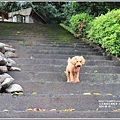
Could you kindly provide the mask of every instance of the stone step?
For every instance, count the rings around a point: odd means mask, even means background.
[[[70,41],[67,42],[63,41],[59,41],[59,39],[54,37],[47,39],[47,37],[43,36],[39,37],[35,36],[35,38],[33,35],[33,37],[35,40],[34,41],[30,39],[31,40],[24,39],[24,36],[23,38],[21,37],[18,39],[17,37],[13,38],[15,37],[11,38],[13,37],[5,39],[1,39],[1,42],[8,43],[9,42],[11,44],[15,45],[15,43],[25,46],[23,45],[27,45],[23,43],[40,43],[40,42],[44,44],[53,44],[53,45],[57,44],[61,44],[72,45],[70,44],[77,45],[75,44],[80,45],[88,45],[88,44],[80,40],[76,40],[75,38],[75,41],[73,37]],[[25,37],[27,38],[30,36],[28,35]]]
[[[47,44],[43,43],[39,42],[41,43],[36,43],[33,45],[40,46],[44,46],[57,47],[67,47],[80,48],[91,48],[87,45],[83,45],[77,44],[64,44],[66,43],[60,44]],[[30,44],[32,43],[28,44],[28,45],[32,45]]]
[[[30,66],[34,64],[34,65],[37,64],[41,64],[39,65],[44,64],[50,65],[51,64],[58,65],[62,65],[60,64],[65,65],[67,64],[67,59],[49,59],[45,58],[47,59],[35,58],[36,59],[32,58],[34,59],[26,58],[12,58],[16,63],[18,66],[21,65],[30,65]],[[116,66],[117,63],[117,67],[118,66],[117,62],[110,60],[112,61],[106,60],[101,60],[103,59],[99,60],[100,59],[96,60],[89,60],[91,59],[87,60],[86,61],[84,66]]]
[[[93,110],[98,108],[98,102],[96,99],[96,103],[93,97],[91,96],[72,95],[46,95],[48,94],[43,95],[39,94],[33,95],[34,94],[29,95],[28,93],[28,95],[24,94],[25,95],[18,96],[17,99],[15,95],[15,97],[10,95],[2,95],[1,100],[0,100],[2,104],[1,105],[1,111],[5,109],[7,109],[11,111],[26,111],[26,109],[31,108],[36,108],[36,107],[38,108],[50,110],[51,109],[55,109],[59,110],[63,109],[72,108],[76,109],[77,111],[80,110],[84,111],[86,110],[90,110],[90,108]],[[85,108],[82,103],[83,101],[87,103],[90,106],[86,106],[89,108]],[[91,105],[95,102],[94,106]]]
[[[14,38],[14,37],[12,38],[7,39],[9,38],[7,38],[1,39],[1,42],[8,43],[11,45],[16,46],[16,45],[27,46],[43,46],[58,47],[72,47],[76,48],[74,47],[81,48],[90,48],[89,44],[88,44],[84,42],[79,40],[80,41],[77,41],[73,39],[69,42],[65,42],[63,41],[59,42],[59,39],[57,42],[57,38],[52,38],[48,40],[47,39],[46,37],[36,38],[32,38],[28,40],[27,41],[27,37],[26,39],[21,37],[22,38],[17,39],[19,38]],[[34,41],[32,40],[35,39]]]
[[[62,54],[75,54],[73,53],[78,54],[82,54],[80,53],[87,54],[93,54],[91,53],[98,55],[96,54],[101,54],[101,52],[96,49],[95,49],[91,47],[83,47],[75,48],[77,47],[73,48],[69,47],[70,46],[66,47],[56,47],[56,46],[54,47],[45,45],[41,46],[43,45],[39,46],[25,46],[15,45],[17,44],[13,45],[11,44],[13,47],[14,48],[16,49],[16,53],[20,53],[20,52],[24,53],[22,52],[29,54],[29,53],[34,54],[34,53],[37,54],[43,53],[48,54],[46,53],[50,54],[48,53],[53,54],[51,53],[55,54],[53,53]]]
[[[25,94],[17,96],[15,95],[6,95],[2,94],[2,96],[0,100],[2,104],[1,103],[0,111],[2,111],[6,109],[12,112],[13,111],[21,111],[25,112],[27,109],[32,108],[32,109],[37,108],[43,109],[47,111],[49,111],[52,109],[56,109],[59,113],[60,109],[62,113],[65,109],[74,109],[74,111],[88,111],[86,112],[93,111],[113,111],[119,109],[120,105],[120,97],[107,96],[99,95],[83,95],[75,94],[77,95],[59,94],[55,95],[47,94]]]
[[[41,72],[27,71],[20,71],[22,72],[14,71],[13,72],[11,71],[7,72],[17,81],[34,81],[38,82],[38,81],[42,82],[46,81],[47,82],[66,82],[66,76],[63,70],[63,72],[43,72],[45,71]],[[114,83],[119,84],[120,82],[120,74],[114,73],[115,74],[105,73],[107,74],[103,73],[80,73],[80,78],[81,82],[92,83],[100,83],[109,84],[107,83],[112,84],[116,84]]]
[[[68,41],[64,41],[64,40],[62,42],[62,38],[64,39],[64,37],[57,37],[53,35],[45,36],[47,35],[42,35],[42,33],[39,37],[39,35],[35,35],[35,37],[34,35],[30,35],[27,33],[25,34],[20,34],[16,36],[16,34],[11,35],[13,34],[11,34],[9,38],[9,36],[0,36],[1,41],[5,43],[10,42],[10,40],[13,45],[15,41],[16,42],[26,42],[30,43],[31,42],[33,43],[40,42],[38,43],[42,42],[40,43],[53,44],[65,44],[63,43],[71,45],[70,44],[70,43],[73,44],[82,44],[80,45],[88,44],[83,41],[79,39],[80,40],[75,39],[73,36],[68,39]],[[34,38],[34,42],[32,39]]]
[[[43,59],[64,59],[68,60],[68,56],[69,57],[71,58],[75,56],[75,53],[74,55],[70,55],[66,54],[67,55],[61,54],[26,54],[22,53],[24,54],[20,53],[15,53],[17,54],[19,58],[27,58],[34,59],[38,58]],[[113,59],[109,56],[94,55],[87,55],[81,54],[77,54],[77,55],[81,56],[81,55],[87,60],[111,60]]]
[[[52,49],[43,49],[43,48],[38,50],[30,48],[28,49],[19,49],[21,50],[17,49],[16,52],[19,56],[20,53],[29,54],[62,54],[77,55],[81,54],[86,55],[101,55],[103,54],[99,51],[93,50],[92,49],[87,51],[86,50],[85,48],[81,49],[83,48],[79,49],[76,49],[72,50],[74,49],[70,50],[66,49],[67,50],[60,48],[62,49],[54,49],[52,46]]]
[[[77,94],[84,95],[84,94],[88,95],[92,95],[96,93],[99,93],[100,95],[107,96],[120,96],[120,90],[119,92],[120,86],[120,84],[102,84],[104,83],[99,84],[95,84],[93,83],[89,84],[84,82],[85,83],[81,82],[77,83],[59,82],[45,82],[47,81],[42,82],[38,81],[40,82],[32,81],[34,82],[26,81],[28,82],[22,81],[23,82],[15,80],[14,83],[16,83],[21,85],[23,89],[25,94],[33,94],[35,92],[37,94],[50,94],[54,95],[59,94],[67,94],[72,95]]]
[[[54,50],[52,51],[56,50],[59,51],[57,50],[62,51],[72,51],[70,52],[77,51],[85,51],[85,50],[89,52],[90,51],[99,51],[96,49],[91,47],[85,48],[79,47],[81,48],[77,48],[65,47],[58,47],[44,46],[28,46],[14,45],[16,46],[12,46],[16,49],[16,52],[21,51],[27,52],[32,51],[46,50]]]
[[[22,53],[21,52],[25,54],[25,53],[28,54],[71,54],[69,55],[73,54],[77,55],[75,54],[82,54],[87,55],[85,54],[92,55],[90,54],[97,55],[102,55],[102,53],[96,49],[96,50],[89,47],[85,48],[87,47],[74,48],[66,47],[57,47],[45,46],[39,47],[41,46],[34,47],[36,46],[30,46],[32,47],[28,46],[26,47],[24,46],[20,47],[22,46],[17,47],[19,46],[14,46],[12,47],[16,49],[16,53],[18,54]]]
[[[63,66],[63,64],[56,65],[54,64],[42,64],[38,65],[40,64],[25,65],[16,65],[20,68],[21,68],[22,71],[32,71],[37,72],[37,71],[41,72],[45,71],[43,72],[61,72],[65,71],[67,63],[66,65],[65,62]],[[91,66],[87,65],[89,66],[83,66],[81,69],[80,73],[111,73],[111,74],[115,73],[118,74],[116,73],[120,74],[120,67],[118,66],[112,66],[114,67],[110,66],[106,66],[108,67],[102,66]]]
[[[83,44],[80,43],[72,43],[74,44],[70,43],[72,44],[68,43],[63,43],[65,42],[61,43],[54,43],[50,42],[44,43],[46,42],[41,43],[43,42],[39,40],[39,42],[38,42],[33,41],[35,42],[31,41],[26,42],[28,41],[24,41],[18,42],[16,40],[16,43],[15,42],[11,43],[12,42],[8,43],[14,46],[16,45],[17,42],[18,45],[25,46],[23,47],[28,46],[37,46],[41,47],[42,46],[55,47],[66,47],[79,48],[89,48],[91,47],[86,44],[81,43]]]
[[[97,52],[98,50],[91,47],[79,40],[74,39],[70,36],[70,42],[59,42],[62,38],[62,36],[66,35],[67,31],[64,31],[60,26],[48,25],[28,24],[20,24],[22,29],[22,25],[24,25],[25,30],[20,31],[20,35],[16,35],[16,31],[12,34],[11,38],[5,36],[3,42],[9,43],[11,45],[16,49],[16,54],[18,54],[19,58],[13,58],[16,62],[18,67],[20,67],[22,71],[21,72],[15,71],[9,71],[8,73],[15,79],[14,83],[17,83],[23,87],[24,93],[23,95],[19,95],[11,94],[1,93],[1,97],[0,102],[2,103],[0,109],[0,118],[116,118],[120,117],[120,113],[114,110],[120,109],[120,91],[119,93],[120,85],[120,78],[118,62],[117,64],[112,58],[108,56],[103,56]],[[82,55],[85,57],[86,61],[85,65],[81,68],[80,77],[81,82],[77,83],[66,83],[66,76],[64,72],[67,62],[68,57],[72,57],[75,55]],[[26,110],[30,108],[38,108],[43,109],[46,111],[27,112]],[[70,110],[74,111],[70,112],[64,110]],[[61,38],[60,36],[56,36],[61,33]],[[50,31],[58,31],[53,33]]]
[[[70,119],[81,119],[81,118],[85,119],[92,118],[90,119],[95,118],[96,120],[96,118],[100,119],[101,118],[106,119],[110,118],[111,120],[111,118],[115,119],[118,118],[119,120],[120,116],[119,112],[103,111],[98,112],[100,111],[95,112],[97,111],[80,111],[64,112],[57,112],[53,111],[41,112],[37,111],[39,112],[27,112],[15,111],[13,112],[0,112],[0,118],[19,118],[17,119],[21,118],[23,119],[28,118],[39,119],[43,118],[48,119],[65,119],[63,118]]]
[[[87,51],[83,50],[79,51],[75,50],[77,51],[72,51],[58,50],[28,50],[30,51],[26,52],[26,54],[63,54],[76,55],[82,54],[85,55],[103,55],[99,52],[93,51]],[[18,51],[17,53],[19,54]]]

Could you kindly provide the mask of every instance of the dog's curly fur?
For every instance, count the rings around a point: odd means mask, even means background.
[[[85,60],[83,56],[74,56],[74,57],[70,59],[69,57],[68,60],[68,65],[66,67],[66,72],[67,82],[80,82],[79,77],[80,67],[83,67],[81,66],[85,64]]]

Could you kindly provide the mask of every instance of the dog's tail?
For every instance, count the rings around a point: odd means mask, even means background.
[[[67,61],[68,63],[70,60],[70,56]]]

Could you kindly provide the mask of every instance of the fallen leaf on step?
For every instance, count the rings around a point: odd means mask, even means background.
[[[26,109],[27,112],[30,112],[34,110],[31,108]]]
[[[115,112],[120,112],[120,109],[116,109],[116,110],[113,111]]]
[[[110,93],[105,94],[108,96],[112,96],[112,94]]]
[[[33,59],[32,55],[31,57],[30,55],[30,59]]]
[[[91,93],[83,93],[83,95],[91,95]]]
[[[58,111],[56,109],[52,109],[49,111]]]
[[[39,108],[34,108],[33,111],[43,111]]]
[[[94,73],[97,73],[99,71],[95,70],[94,69]]]
[[[4,112],[8,112],[10,111],[6,109],[4,110],[2,111]]]
[[[36,92],[31,93],[34,94],[34,95],[38,93]]]
[[[45,110],[47,109],[42,109],[43,112],[47,111]]]
[[[98,111],[98,108],[95,110]]]
[[[99,93],[93,93],[93,95],[102,95]]]
[[[75,110],[76,109],[67,108],[69,109],[59,110],[59,112],[71,112]]]
[[[20,31],[17,31],[17,34],[20,34]]]

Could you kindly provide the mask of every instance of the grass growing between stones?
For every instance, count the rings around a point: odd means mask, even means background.
[[[73,38],[73,36],[71,34],[59,27],[59,29],[55,30],[56,31],[50,30],[49,32],[54,35],[57,39],[56,42],[65,42],[69,43],[72,42]]]
[[[69,43],[72,42],[72,41],[74,37],[69,33],[67,32],[69,31],[65,31],[62,27],[59,26],[61,25],[56,25],[55,23],[55,25],[42,24],[42,25],[38,23],[39,24],[33,23],[35,24],[18,23],[10,23],[4,22],[6,23],[1,22],[0,25],[0,36],[4,36],[8,38],[17,37],[20,35],[26,35],[26,33],[34,33],[34,37],[45,37],[50,41],[55,39],[53,38],[57,38],[54,40],[57,42],[65,42]]]
[[[23,34],[25,30],[25,25],[24,27],[22,23],[8,23],[4,22],[6,23],[0,22],[0,29],[1,27],[0,32],[0,38],[6,40],[7,38],[7,40],[12,39],[16,39],[20,40],[18,39],[19,37],[19,36]]]

